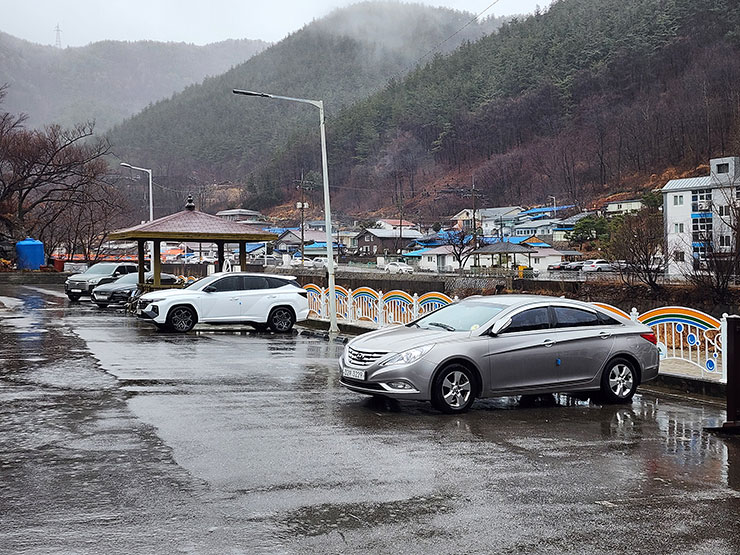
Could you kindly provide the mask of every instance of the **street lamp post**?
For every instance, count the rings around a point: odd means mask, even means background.
[[[552,195],[549,195],[548,198],[551,198],[553,202],[553,216],[552,214],[553,220],[556,216],[556,197]]]
[[[145,168],[133,166],[130,164],[122,162],[120,166],[139,171],[146,172],[148,176],[149,211],[149,222],[153,221],[153,200],[152,177],[152,170]],[[153,279],[155,284],[159,284],[159,277],[154,274],[154,243],[152,240],[149,244],[151,261],[150,259],[150,269],[153,273]]]
[[[333,245],[331,229],[331,219],[328,174],[328,165],[325,130],[325,122],[323,101],[303,99],[237,89],[232,89],[234,94],[290,101],[313,105],[319,109],[320,130],[322,153],[323,186],[324,196],[327,251],[327,265],[328,275],[329,303],[330,333],[338,333],[336,309],[336,290],[334,270]]]

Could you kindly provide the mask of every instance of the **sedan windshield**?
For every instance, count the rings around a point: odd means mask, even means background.
[[[419,327],[423,329],[432,329],[452,331],[471,331],[477,329],[489,321],[505,308],[505,306],[488,303],[465,302],[467,303],[457,303],[448,305],[408,325]]]

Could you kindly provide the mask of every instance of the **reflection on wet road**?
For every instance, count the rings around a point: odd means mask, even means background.
[[[336,362],[343,345],[306,335],[284,336],[212,329],[183,336],[159,333],[116,309],[100,310],[88,303],[71,304],[53,287],[4,287],[0,297],[0,552],[150,553],[154,552],[235,553],[637,552],[740,553],[740,443],[708,434],[702,427],[718,425],[725,418],[721,407],[639,394],[629,406],[604,406],[566,396],[549,396],[525,402],[512,398],[477,402],[469,414],[451,417],[435,413],[428,404],[374,400],[339,389]]]

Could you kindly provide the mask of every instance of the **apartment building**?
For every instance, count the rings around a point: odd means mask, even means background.
[[[671,180],[662,188],[664,221],[666,242],[669,254],[668,274],[673,275],[683,275],[693,266],[700,265],[710,250],[715,252],[728,251],[733,247],[735,239],[728,224],[730,216],[733,212],[731,207],[740,197],[740,157],[725,157],[710,160],[710,174],[706,176]]]

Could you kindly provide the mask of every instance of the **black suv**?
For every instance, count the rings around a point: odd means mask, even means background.
[[[78,301],[82,296],[89,296],[93,289],[99,285],[112,282],[121,276],[132,273],[138,273],[138,266],[134,263],[109,263],[106,262],[93,265],[84,272],[80,274],[75,274],[69,277],[65,283],[65,292],[71,301]]]

